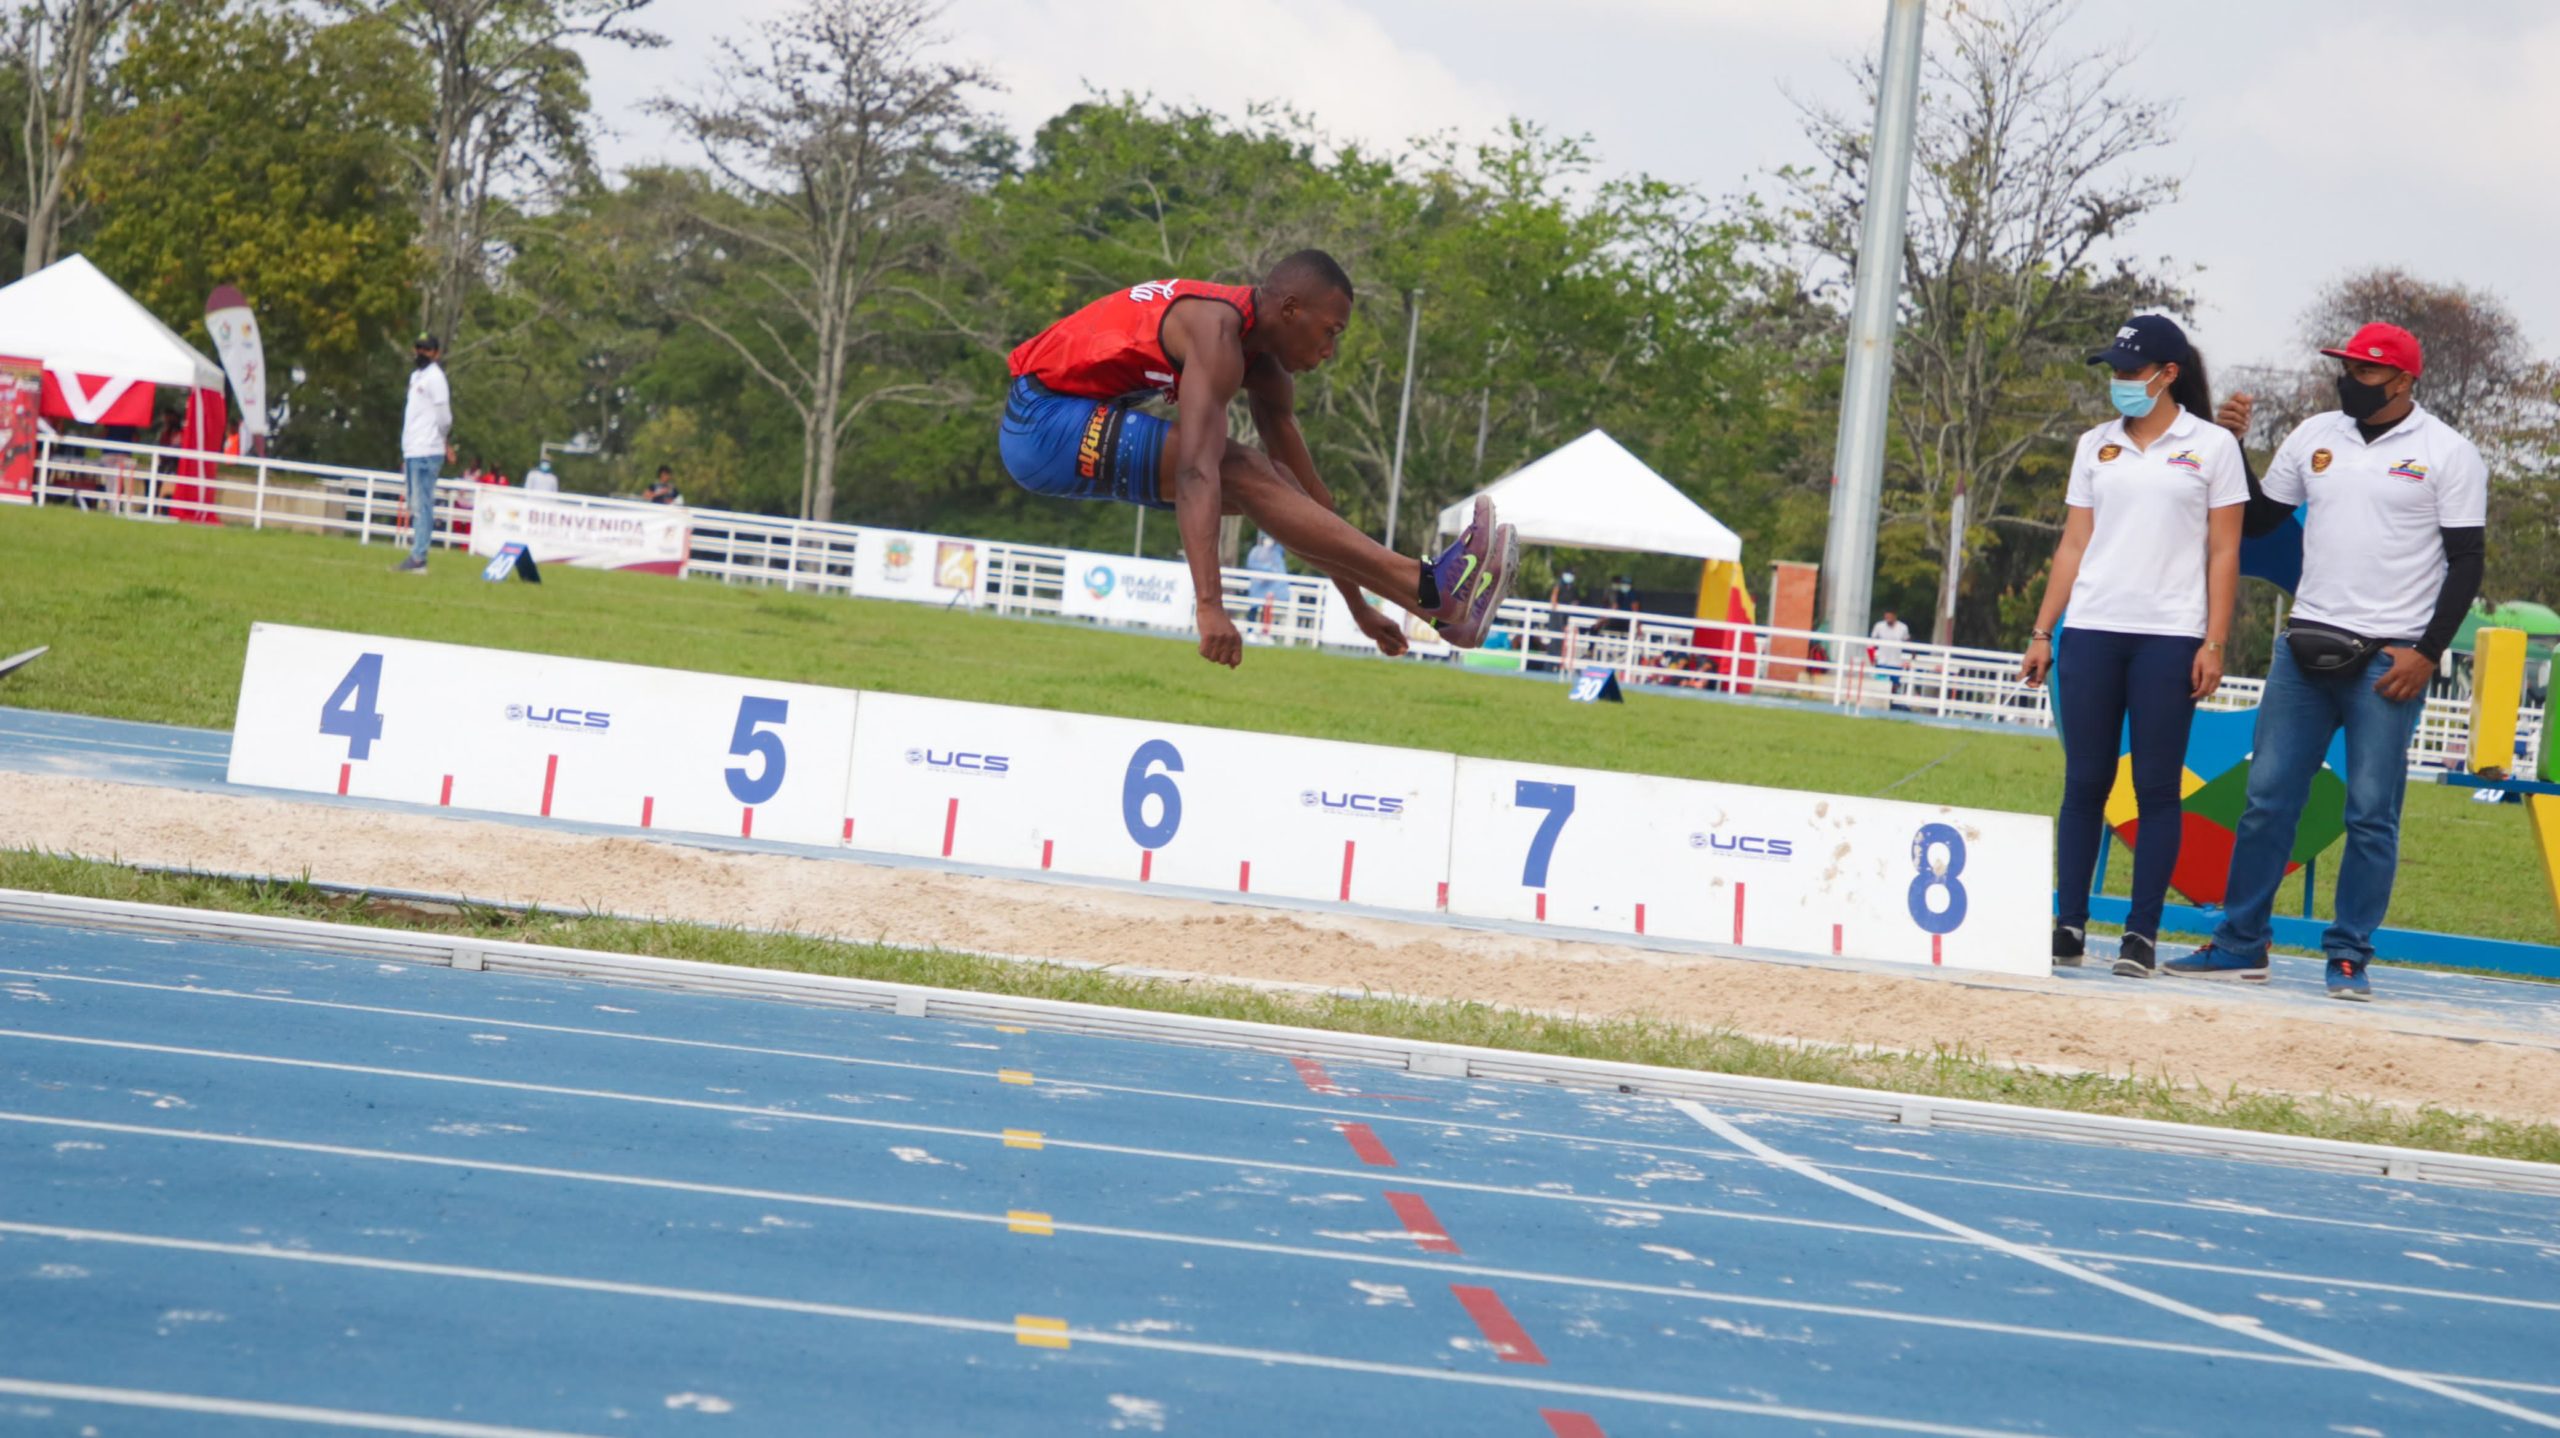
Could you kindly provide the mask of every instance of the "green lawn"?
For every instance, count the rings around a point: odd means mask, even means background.
[[[334,537],[137,523],[65,510],[0,507],[0,655],[46,643],[54,653],[0,683],[0,704],[216,728],[230,726],[249,624],[259,620],[907,693],[1437,749],[1491,757],[2030,812],[2047,811],[2059,788],[2060,748],[2053,738],[1850,717],[1818,710],[1632,694],[1624,706],[1568,705],[1556,684],[1302,651],[1252,650],[1236,673],[1202,663],[1182,640],[652,576],[553,568],[540,586],[483,584],[469,556],[439,554],[425,579],[389,573],[394,550]],[[2517,807],[2477,807],[2449,789],[2410,792],[2394,924],[2549,943],[2555,927],[2525,820]]]
[[[1088,968],[1010,962],[785,934],[478,907],[458,909],[324,890],[298,882],[245,882],[157,872],[0,848],[0,886],[98,898],[389,927],[814,973],[1691,1069],[2547,1162],[2560,1162],[2560,1128],[2426,1108],[2414,1112],[2333,1095],[2301,1096],[2203,1088],[2154,1078],[2038,1073],[1956,1050],[1893,1054],[1766,1042],[1735,1033],[1636,1019],[1557,1018],[1470,1003],[1298,994],[1227,984],[1148,980]]]

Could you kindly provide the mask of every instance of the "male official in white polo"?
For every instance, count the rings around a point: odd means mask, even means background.
[[[2396,326],[2368,323],[2342,348],[2321,351],[2340,360],[2339,409],[2307,419],[2282,443],[2250,507],[2253,533],[2304,506],[2303,570],[2288,631],[2274,653],[2255,727],[2247,806],[2235,838],[2223,918],[2208,946],[2162,967],[2179,976],[2265,980],[2270,916],[2308,793],[2333,734],[2344,728],[2347,765],[2346,842],[2333,887],[2334,920],[2322,937],[2332,997],[2370,999],[2371,934],[2383,921],[2396,872],[2398,824],[2406,781],[2406,750],[2424,707],[2427,682],[2478,592],[2485,558],[2486,470],[2475,446],[2414,403],[2424,358],[2417,338]],[[2220,421],[2245,430],[2249,398],[2235,395]]]

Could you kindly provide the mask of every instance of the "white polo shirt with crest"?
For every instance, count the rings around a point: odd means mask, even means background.
[[[2182,409],[2146,450],[2133,445],[2120,418],[2081,435],[2066,491],[2067,504],[2093,510],[2093,530],[2068,602],[2066,624],[2074,629],[2201,638],[2206,633],[2209,511],[2247,503],[2248,492],[2239,443],[2225,430]]]
[[[2281,444],[2262,482],[2271,500],[2303,507],[2304,565],[2293,614],[2373,639],[2413,641],[2423,634],[2433,613],[2447,567],[2440,530],[2485,526],[2487,477],[2484,463],[2474,444],[2419,406],[2369,445],[2353,419],[2337,410],[2306,419]]]

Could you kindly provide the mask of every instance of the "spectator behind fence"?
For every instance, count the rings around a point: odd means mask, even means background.
[[[2052,630],[2068,609],[2056,686],[2066,768],[2056,836],[2057,909],[2051,953],[2057,966],[2080,965],[2108,798],[2119,769],[2119,739],[2129,731],[2132,786],[2138,812],[2130,901],[2115,974],[2146,978],[2155,974],[2157,932],[2182,839],[2182,777],[2195,704],[2217,691],[2238,578],[2238,550],[2249,489],[2239,442],[2214,424],[2206,367],[2177,324],[2162,316],[2136,316],[2089,363],[2111,366],[2110,398],[2121,417],[2082,434],[2067,483],[2065,524],[2020,674],[2038,684],[2053,663]]]
[[[450,439],[452,412],[448,380],[438,361],[441,352],[440,343],[433,334],[421,334],[413,346],[413,373],[408,385],[402,437],[403,477],[411,529],[410,553],[395,567],[395,572],[425,573],[434,526],[436,484],[442,464],[454,457]]]
[[[644,491],[642,497],[652,503],[671,505],[683,505],[682,495],[675,484],[671,467],[662,464],[657,470],[655,479]]]
[[[1287,600],[1290,590],[1284,578],[1289,572],[1285,550],[1277,538],[1269,533],[1261,533],[1246,558],[1243,567],[1257,574],[1275,577],[1253,579],[1249,584],[1248,597],[1254,602]]]
[[[1886,678],[1891,692],[1899,693],[1905,658],[1903,646],[1909,642],[1910,632],[1907,625],[1899,620],[1896,610],[1887,609],[1871,630],[1870,662]]]
[[[540,493],[558,493],[560,488],[559,481],[546,456],[539,460],[533,470],[525,476],[523,487],[527,492]]]
[[[2274,651],[2257,716],[2246,806],[2234,839],[2222,918],[2208,945],[2163,967],[2177,976],[2266,980],[2271,910],[2293,848],[2299,818],[2333,735],[2345,732],[2347,842],[2332,885],[2333,919],[2322,938],[2330,996],[2368,1001],[2372,934],[2383,922],[2396,875],[2398,827],[2407,781],[2407,748],[2423,712],[2428,681],[2477,595],[2485,566],[2486,469],[2474,444],[2414,403],[2424,357],[2417,338],[2394,325],[2366,324],[2342,348],[2321,351],[2343,362],[2335,383],[2341,407],[2306,419],[2282,442],[2250,507],[2249,530],[2269,533],[2303,508],[2303,567],[2287,631]],[[2220,420],[2245,433],[2251,398],[2235,394]]]

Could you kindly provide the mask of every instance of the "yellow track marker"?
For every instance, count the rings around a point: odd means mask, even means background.
[[[995,1025],[997,1032],[1016,1035],[1027,1034],[1027,1029],[1021,1026],[1007,1025]]]
[[[1003,1133],[1004,1145],[1009,1148],[1040,1150],[1044,1147],[1043,1135],[1041,1131],[1022,1129],[1005,1129]]]
[[[1029,1315],[1016,1315],[1016,1339],[1019,1345],[1063,1350],[1070,1347],[1066,1320]]]
[[[1001,1083],[1012,1085],[1031,1085],[1034,1081],[1033,1075],[1029,1070],[1011,1069],[999,1069],[998,1076]]]
[[[1051,1215],[1042,1212],[1022,1210],[1009,1210],[1008,1216],[1010,1232],[1034,1236],[1054,1236],[1054,1223]]]

